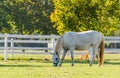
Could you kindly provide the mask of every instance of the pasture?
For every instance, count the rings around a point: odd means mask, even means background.
[[[11,58],[11,55],[8,55],[9,58],[7,62],[4,62],[2,53],[0,56],[0,78],[119,78],[120,76],[120,54],[105,54],[105,61],[103,66],[99,67],[97,67],[97,62],[95,62],[91,68],[89,65],[89,61],[87,60],[79,60],[79,56],[75,56],[75,66],[73,67],[71,67],[71,61],[70,57],[67,56],[62,66],[60,67],[53,67],[53,65],[51,59],[52,56],[50,55],[27,55],[23,54],[19,55],[16,54],[14,59]]]

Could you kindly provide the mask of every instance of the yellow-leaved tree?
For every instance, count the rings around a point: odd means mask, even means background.
[[[80,31],[95,30],[99,31],[103,33],[105,33],[103,34],[107,36],[109,35],[113,35],[113,32],[118,30],[118,29],[120,26],[119,22],[120,20],[120,5],[119,0],[53,0],[54,6],[54,11],[51,15],[51,20],[54,24],[54,26],[57,30],[59,34],[62,34],[67,31]]]

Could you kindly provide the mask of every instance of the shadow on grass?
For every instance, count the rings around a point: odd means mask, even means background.
[[[105,59],[104,64],[109,64],[116,65],[120,65],[120,59]]]
[[[43,61],[39,60],[35,60],[31,59],[34,61],[42,63],[48,63],[48,65],[44,64],[38,64],[40,65],[36,64],[38,65],[33,65],[31,64],[32,65],[26,64],[0,64],[0,67],[54,67],[52,65],[52,61],[45,61],[41,60]],[[105,59],[104,64],[111,65],[120,65],[120,59]],[[75,59],[75,63],[84,64],[88,64],[89,65],[90,64],[89,60],[82,60],[82,61],[78,59]],[[65,63],[71,63],[72,62],[71,59],[66,59],[63,61],[63,65]],[[98,61],[94,61],[96,62],[93,62],[93,64],[98,64]],[[29,59],[29,61],[30,61],[30,60]]]
[[[41,66],[31,65],[0,65],[0,67],[39,67]]]
[[[15,65],[15,64],[9,64],[9,65],[0,65],[0,67],[50,67],[50,66],[47,66],[47,65],[27,65],[27,64],[21,64],[21,65],[17,65],[17,64]],[[52,67],[52,66],[51,67]]]
[[[104,64],[109,64],[116,65],[120,65],[120,59],[105,59],[104,62]],[[75,60],[75,63],[86,64],[90,64],[89,60],[85,60],[79,61],[81,60]],[[64,63],[71,63],[73,61],[69,60],[65,60]],[[94,64],[98,64],[98,61],[97,60],[92,63]]]

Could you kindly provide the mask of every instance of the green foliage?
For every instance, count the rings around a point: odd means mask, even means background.
[[[59,34],[62,34],[67,31],[81,31],[92,30],[96,30],[101,32],[105,34],[103,35],[112,35],[112,32],[118,30],[120,18],[120,9],[119,0],[111,0],[113,1],[109,0],[53,0],[55,8],[53,13],[51,15],[51,20],[54,24],[54,26],[57,30]]]
[[[52,0],[2,0],[4,1],[0,1],[0,17],[3,17],[1,18],[0,19],[0,26],[3,28],[1,29],[3,33],[12,33],[17,34],[15,33],[22,34],[49,34],[56,33],[55,27],[54,29],[52,26],[52,24],[49,17],[54,8],[53,9],[53,5]]]
[[[95,30],[99,31],[103,33],[108,36],[109,35],[115,35],[115,34],[120,28],[120,22],[119,24],[120,18],[120,9],[119,0],[1,0],[0,3],[0,33],[4,33],[21,34],[57,34],[56,29],[60,35],[67,31],[78,31]],[[51,21],[50,19],[51,16]],[[54,28],[53,26],[54,23]],[[54,2],[54,6],[53,4]],[[53,11],[54,9],[54,13]]]

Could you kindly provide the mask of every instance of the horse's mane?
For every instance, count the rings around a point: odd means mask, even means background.
[[[58,53],[59,55],[60,51],[61,47],[62,49],[63,37],[62,35],[58,40],[55,47],[55,53]]]

